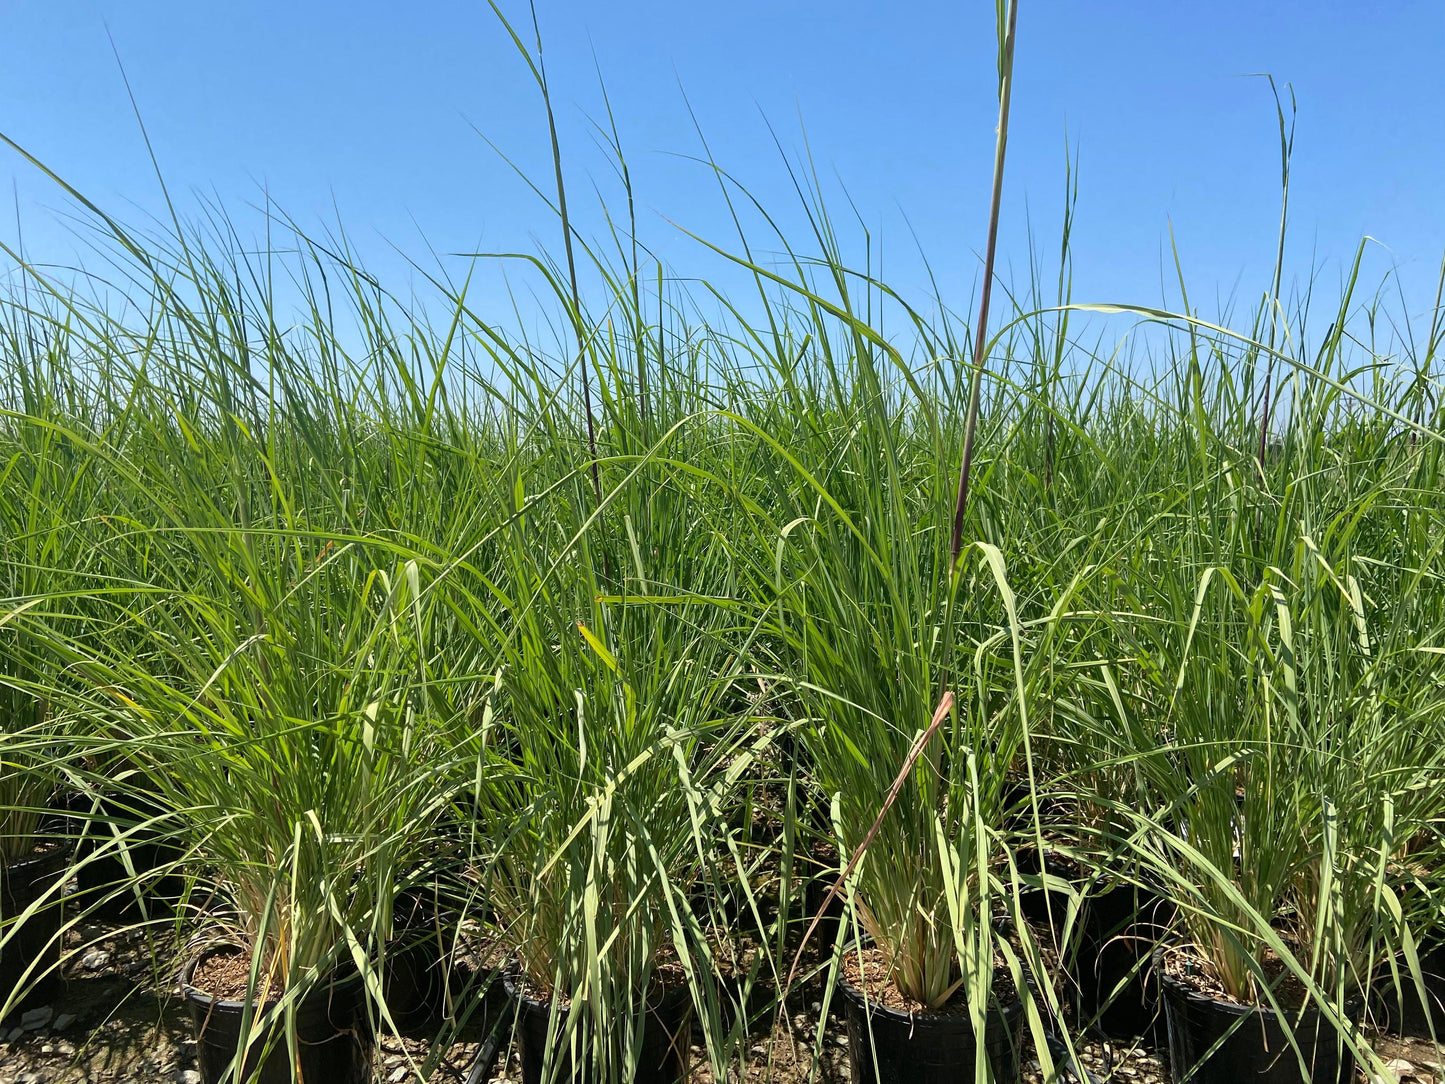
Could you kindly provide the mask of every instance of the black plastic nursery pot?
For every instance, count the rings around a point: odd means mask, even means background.
[[[424,1028],[448,1015],[451,999],[462,991],[466,979],[451,965],[450,950],[435,935],[423,936],[413,934],[399,939],[388,948],[383,971],[383,996],[393,1021],[403,1033]],[[478,976],[478,983],[485,982],[486,976]]]
[[[453,963],[449,949],[440,946],[434,936],[417,940],[400,940],[389,948],[383,973],[383,996],[392,1019],[400,1034],[415,1038],[429,1038],[440,1021],[453,1018],[466,1006],[473,1010],[470,1020],[485,1030],[505,1013],[508,999],[502,988],[501,971],[489,968],[475,970]]]
[[[69,841],[59,840],[45,844],[32,856],[0,865],[0,919],[7,925],[4,931],[10,938],[0,950],[0,1006],[21,986],[28,988],[13,1007],[10,1016],[49,1002],[59,993],[61,979],[58,971],[62,914],[60,894],[52,891],[59,880],[65,877],[72,848]],[[49,901],[28,918],[11,934],[8,924],[48,893],[53,892]]]
[[[1072,944],[1060,946],[1063,969],[1077,998],[1080,1024],[1106,1038],[1120,1040],[1151,1034],[1160,1043],[1164,1038],[1157,983],[1150,978],[1150,959],[1158,942],[1165,936],[1176,912],[1173,904],[1157,892],[1133,884],[1116,882],[1104,875],[1090,877],[1077,864],[1046,851],[1041,862],[1036,852],[1024,852],[1016,859],[1020,873],[1034,875],[1043,872],[1069,882],[1085,894],[1080,902]],[[1069,912],[1069,894],[1061,889],[1035,887],[1021,893],[1022,912],[1036,927],[1045,925],[1061,934]]]
[[[750,901],[739,880],[730,885],[721,888],[705,881],[696,882],[689,893],[688,904],[693,914],[707,925],[721,925],[736,933],[745,933],[756,936],[766,936],[780,906],[777,880],[753,887],[753,895]]]
[[[1238,1084],[1243,1081],[1264,1084],[1353,1084],[1356,1078],[1356,1060],[1335,1027],[1314,1006],[1282,1015],[1267,1007],[1246,1006],[1208,996],[1164,973],[1164,945],[1155,950],[1152,964],[1160,980],[1168,1034],[1169,1063],[1174,1084]],[[1345,1016],[1358,1027],[1366,1004],[1362,996],[1345,1007]],[[1298,1054],[1288,1039],[1291,1032],[1299,1048]],[[1306,1073],[1302,1076],[1301,1055]]]
[[[682,1079],[690,1040],[690,997],[686,988],[667,988],[650,1001],[643,1029],[636,1072],[630,1084],[672,1084]],[[515,1035],[520,1044],[524,1084],[542,1084],[548,1061],[551,1003],[534,999],[525,993],[517,976],[509,971],[502,978],[516,1015]],[[563,1084],[593,1084],[593,1074],[587,1058],[574,1059],[570,1041],[564,1034],[565,1020],[557,1021],[551,1080]]]
[[[181,858],[181,849],[156,830],[139,830],[127,826],[148,820],[162,812],[154,802],[134,797],[123,800],[114,796],[103,796],[93,810],[89,795],[75,795],[70,804],[72,815],[73,834],[77,837],[76,858],[77,903],[96,916],[113,920],[131,919],[142,916],[141,900],[145,901],[145,917],[168,913],[183,889],[183,878],[176,872],[156,874]]]
[[[1036,926],[1047,926],[1058,932],[1062,932],[1067,917],[1070,900],[1069,892],[1065,889],[1039,886],[1024,886],[1020,892],[1020,905],[1023,916]],[[1020,875],[1037,876],[1044,874],[1068,883],[1076,890],[1081,890],[1089,876],[1089,872],[1074,860],[1046,850],[1041,857],[1036,850],[1026,849],[1015,854],[1015,865]]]
[[[232,1064],[243,1042],[242,1023],[246,1005],[243,1001],[219,999],[191,984],[200,961],[219,953],[233,953],[238,950],[226,946],[209,949],[186,963],[179,980],[197,1036],[198,1067],[205,1084],[371,1084],[373,1032],[364,1004],[364,990],[360,977],[353,975],[313,991],[295,1008],[295,1062],[287,1041],[285,1020],[278,1017],[267,1036],[256,1038],[239,1077],[231,1073]],[[255,1006],[253,1020],[265,1007]],[[275,1041],[266,1052],[267,1038]]]
[[[837,987],[844,1001],[852,1084],[973,1084],[978,1046],[969,1014],[963,1013],[909,1013],[866,1001],[865,995],[840,975]],[[1023,1003],[1017,1000],[989,1009],[986,1020],[985,1052],[994,1084],[1008,1084],[1019,1079],[1021,1026],[1023,1019]]]
[[[771,1027],[776,1000],[776,988],[760,973],[749,986],[746,975],[733,973],[718,977],[722,1025],[731,1030],[742,1019],[744,1034],[752,1034]],[[702,1025],[695,1021],[695,1029]]]
[[[775,977],[769,967],[761,944],[744,939],[730,940],[723,937],[712,943],[713,966],[711,979],[715,986],[721,1025],[727,1032],[741,1024],[741,1033],[746,1034],[772,1030],[779,991]],[[695,1014],[692,1023],[694,1041],[702,1041],[706,1024],[701,1014]]]
[[[1398,959],[1399,980],[1398,989],[1388,970],[1378,979],[1370,1002],[1371,1018],[1383,1030],[1391,1034],[1427,1039],[1433,1034],[1438,1039],[1445,1039],[1445,941],[1421,950],[1418,955],[1424,992],[1415,983],[1404,958]]]
[[[453,963],[459,928],[458,916],[435,906],[421,894],[407,893],[396,901],[398,924],[396,936],[388,946],[383,971],[383,996],[392,1019],[402,1032],[425,1028],[445,1017],[466,984],[466,978]],[[477,976],[476,989],[484,985],[488,976]]]
[[[1157,893],[1136,885],[1110,883],[1099,877],[1081,906],[1079,943],[1069,966],[1079,987],[1080,1022],[1107,1038],[1120,1040],[1152,1033],[1162,1043],[1163,1025],[1156,982],[1152,981],[1150,960],[1158,943],[1166,934],[1176,912],[1172,903]]]

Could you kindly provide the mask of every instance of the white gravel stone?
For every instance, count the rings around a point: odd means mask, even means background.
[[[103,969],[110,961],[111,957],[108,952],[98,949],[93,949],[85,954],[81,960],[81,965],[85,970],[95,972]]]

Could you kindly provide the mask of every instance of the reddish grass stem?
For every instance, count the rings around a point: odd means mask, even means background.
[[[967,503],[985,359],[987,324],[994,268],[1008,129],[1017,9],[1017,0],[1010,0],[1000,69],[999,114],[983,282],[976,328],[972,377],[952,534],[951,552],[952,564],[956,567],[962,548],[962,532]]]

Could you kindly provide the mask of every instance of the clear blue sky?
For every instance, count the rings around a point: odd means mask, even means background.
[[[1416,310],[1432,293],[1445,239],[1445,5],[1436,0],[1167,3],[1023,0],[1001,259],[1018,277],[1026,259],[1025,212],[1051,252],[1061,208],[1066,134],[1079,153],[1081,180],[1075,243],[1077,299],[1157,302],[1171,221],[1198,306],[1234,289],[1251,301],[1269,277],[1279,213],[1278,134],[1264,71],[1293,86],[1300,102],[1292,194],[1291,275],[1319,269],[1331,293],[1362,234],[1377,238],[1370,281],[1397,266]],[[162,207],[106,32],[113,35],[168,182],[191,214],[196,190],[216,191],[243,223],[262,186],[306,226],[339,214],[374,269],[404,290],[407,271],[388,243],[410,252],[556,247],[556,224],[472,128],[480,129],[538,179],[550,181],[546,129],[534,86],[486,3],[289,0],[223,4],[185,0],[1,0],[0,128],[118,216],[133,221]],[[925,285],[903,217],[915,228],[952,302],[963,304],[978,275],[995,119],[992,2],[816,3],[537,0],[573,197],[587,230],[599,227],[592,184],[615,194],[615,182],[585,120],[602,114],[596,67],[606,80],[637,184],[646,237],[679,273],[717,270],[667,219],[730,245],[729,224],[708,174],[683,156],[699,152],[688,101],[721,164],[743,179],[798,237],[800,218],[765,117],[791,155],[802,151],[804,126],[818,168],[844,182],[864,218],[884,238],[885,276],[915,296]],[[8,150],[0,155],[0,179],[16,189],[27,249],[38,258],[70,258],[60,195]],[[851,218],[837,188],[829,198],[840,222]],[[526,24],[527,8],[507,0],[508,14]],[[5,213],[0,237],[13,242],[15,225]]]

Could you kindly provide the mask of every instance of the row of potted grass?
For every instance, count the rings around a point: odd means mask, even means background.
[[[961,553],[948,539],[971,383],[956,327],[907,312],[921,366],[869,319],[885,293],[824,252],[828,297],[802,259],[793,278],[744,262],[772,288],[756,326],[689,326],[680,307],[651,324],[641,292],[622,287],[600,321],[560,293],[583,336],[556,358],[475,318],[463,293],[448,296],[455,317],[436,331],[304,240],[295,272],[311,317],[281,334],[264,267],[214,260],[187,237],[166,249],[117,232],[145,302],[118,314],[32,272],[37,294],[5,306],[4,559],[6,962],[20,958],[69,873],[28,874],[50,804],[86,829],[75,878],[121,857],[102,882],[132,892],[137,844],[160,847],[180,930],[199,918],[220,942],[184,973],[215,1077],[246,1064],[284,1075],[366,1071],[365,1036],[397,1025],[386,971],[419,895],[433,899],[425,924],[482,930],[513,962],[505,977],[530,1072],[620,1079],[679,1068],[675,1012],[692,1005],[716,1075],[741,1048],[758,987],[771,997],[817,966],[846,1006],[857,1073],[1008,1078],[1025,1046],[1050,1070],[1075,1057],[1069,984],[1051,981],[1050,956],[1108,950],[1130,928],[1129,998],[1165,990],[1174,1073],[1235,1074],[1254,1057],[1292,1078],[1334,1080],[1367,1051],[1355,1026],[1370,991],[1420,992],[1423,950],[1439,932],[1442,591],[1437,315],[1388,381],[1381,355],[1352,356],[1350,292],[1323,343],[1291,353],[1184,318],[1144,376],[1074,351],[1061,313],[1018,316],[992,345]],[[833,850],[847,915],[819,963],[776,916],[807,861]],[[359,316],[360,347],[331,323],[338,276]],[[595,433],[570,397],[579,368],[599,392]],[[1112,981],[1085,1013],[1124,1004]],[[473,989],[459,1012],[490,1004]]]
[[[12,870],[24,877],[58,781],[142,798],[167,812],[142,826],[169,838],[193,873],[183,907],[204,883],[222,892],[203,906],[243,963],[207,993],[196,971],[225,952],[191,960],[184,978],[212,1036],[217,1003],[236,1002],[241,1018],[213,1073],[253,1043],[294,1064],[307,1051],[335,1069],[334,1050],[295,1036],[310,988],[349,973],[361,988],[380,990],[377,949],[393,939],[398,891],[459,810],[478,903],[517,955],[510,986],[536,1073],[558,1050],[590,1052],[592,1070],[629,1076],[658,1051],[643,1022],[667,997],[648,994],[663,960],[687,1001],[706,1007],[712,963],[688,894],[721,849],[736,848],[731,805],[773,742],[755,728],[756,700],[726,695],[759,670],[752,642],[763,633],[801,658],[794,770],[825,800],[824,827],[847,857],[859,941],[835,960],[862,1059],[880,1041],[908,1066],[920,1043],[881,1040],[887,1021],[911,1036],[920,1016],[942,1027],[958,1006],[943,1060],[952,1073],[971,1049],[979,1072],[1010,1076],[1023,1019],[1045,1059],[1061,1019],[1025,896],[1075,899],[1077,878],[1019,866],[1029,844],[1145,887],[1171,903],[1179,945],[1155,961],[1171,1015],[1191,1020],[1212,1004],[1237,1028],[1206,1060],[1257,1058],[1316,1079],[1342,1078],[1360,1039],[1351,1029],[1381,968],[1393,965],[1421,984],[1418,941],[1438,924],[1429,866],[1439,807],[1439,694],[1412,649],[1372,633],[1364,594],[1301,535],[1295,564],[1248,596],[1223,572],[1202,576],[1188,622],[1098,622],[1086,577],[1033,622],[1020,617],[1001,552],[985,544],[943,590],[961,629],[975,607],[979,631],[958,648],[898,620],[897,586],[869,549],[869,528],[911,569],[926,533],[859,502],[888,485],[858,490],[835,525],[868,556],[829,555],[821,520],[773,563],[774,590],[758,623],[699,598],[683,609],[655,594],[607,597],[592,576],[558,577],[519,545],[506,555],[543,589],[492,620],[497,644],[458,663],[434,637],[477,625],[489,599],[448,588],[466,570],[405,560],[382,572],[364,542],[315,547],[283,532],[202,532],[217,571],[253,558],[262,537],[275,548],[267,568],[292,574],[154,601],[152,587],[95,593],[91,615],[123,599],[103,638],[128,646],[120,656],[67,632],[72,594],[9,613],[12,672],[47,654],[68,679],[48,691],[16,681],[7,752]],[[1191,1066],[1221,1035],[1201,1022],[1202,1048],[1182,1024],[1169,1030],[1176,1067]],[[944,685],[953,701],[912,732],[893,721],[919,715]],[[1321,1068],[1301,1029],[1345,1045]],[[28,903],[7,933],[14,946],[38,926]],[[1283,1021],[1307,1013],[1273,1035],[1238,1024],[1249,1015]],[[1083,924],[1078,904],[1045,910],[1065,928]],[[63,879],[49,870],[37,907],[58,899]],[[354,1009],[343,1030],[366,1033]]]

